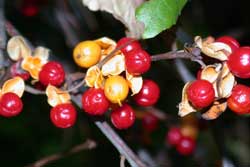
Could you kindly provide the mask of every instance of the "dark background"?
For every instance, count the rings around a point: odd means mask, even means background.
[[[44,97],[31,95],[27,93],[23,98],[25,108],[20,116],[13,118],[0,118],[0,154],[1,166],[19,167],[29,164],[43,157],[59,152],[64,151],[75,145],[83,142],[88,138],[95,140],[98,145],[96,149],[84,151],[72,155],[51,163],[46,166],[50,167],[109,166],[118,166],[120,159],[119,154],[111,144],[99,131],[85,114],[79,110],[77,124],[72,128],[63,130],[54,127],[49,119],[49,107]],[[249,131],[249,117],[238,116],[228,110],[217,120],[208,122],[202,121],[206,128],[200,130],[199,136],[197,141],[198,145],[196,152],[194,156],[184,157],[180,156],[176,151],[165,146],[164,137],[169,125],[178,124],[180,119],[177,114],[178,110],[176,106],[180,100],[181,96],[181,91],[184,84],[177,72],[174,63],[171,61],[155,62],[145,77],[153,79],[161,86],[161,97],[156,106],[173,117],[175,121],[171,122],[161,122],[161,126],[154,132],[150,136],[150,143],[144,141],[149,139],[143,137],[143,130],[139,119],[134,126],[128,130],[118,132],[135,151],[144,148],[154,157],[161,155],[166,157],[168,164],[163,164],[160,166],[219,166],[221,159],[226,158],[236,166],[250,166],[249,157],[250,144]],[[47,0],[14,0],[12,1],[6,1],[5,8],[6,17],[16,26],[19,31],[36,45],[41,45],[50,48],[52,52],[58,59],[62,59],[69,66],[73,66],[72,55],[72,50],[75,40],[72,42],[66,37],[61,25],[56,16],[56,11],[63,8],[61,4],[66,5],[67,12],[69,12],[74,19],[76,26],[70,29],[76,34],[78,40],[95,39],[103,36],[107,36],[116,40],[124,36],[124,26],[107,13],[97,12],[91,12],[86,8],[82,6],[80,1],[76,0],[63,1]],[[223,35],[230,35],[234,37],[243,45],[250,45],[250,40],[249,36],[250,24],[249,11],[250,1],[240,1],[226,0],[222,1],[214,0],[191,0],[186,5],[176,26],[169,30],[162,33],[153,39],[142,41],[143,46],[151,55],[165,52],[170,50],[169,44],[175,36],[175,32],[178,27],[190,37],[197,35],[205,36],[210,35],[217,37]],[[193,74],[195,74],[199,66],[193,62],[185,61]],[[31,15],[24,9],[31,3],[37,12]],[[181,40],[189,40],[183,36],[180,36]],[[249,86],[248,79],[243,82]],[[109,122],[109,116],[105,117]],[[70,68],[80,70],[75,67]]]

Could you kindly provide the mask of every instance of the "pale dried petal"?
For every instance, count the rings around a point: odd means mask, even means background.
[[[91,10],[98,11],[96,10],[105,11],[111,14],[117,19],[121,21],[127,28],[128,29],[127,36],[139,39],[144,31],[144,25],[136,19],[135,15],[135,11],[139,4],[140,4],[144,1],[140,0],[110,0],[82,0],[83,4],[89,8]]]
[[[105,80],[102,74],[103,73],[99,73],[99,74],[96,79],[94,85],[95,88],[104,88],[104,82]]]
[[[226,47],[230,47],[228,45],[221,43],[211,43],[213,44],[209,44],[208,46],[203,46],[201,50],[202,50],[202,52],[208,56],[219,60],[224,61],[228,59],[228,57],[223,50],[229,49]]]
[[[134,76],[130,74],[126,71],[126,78],[128,82],[130,88],[132,92],[132,96],[140,92],[141,89],[143,84],[143,80],[141,76]]]
[[[230,71],[226,62],[225,64],[224,62],[223,67],[221,71],[222,71],[222,78],[223,78],[228,75]]]
[[[201,49],[202,47],[202,38],[199,36],[195,36],[194,40],[197,46]]]
[[[125,71],[125,59],[123,54],[118,54],[116,55],[108,61],[102,66],[102,73],[104,76],[113,75],[118,75],[124,71]]]
[[[48,55],[46,54],[46,50],[41,48],[36,51],[36,54],[38,55],[34,56],[28,56],[24,57],[24,58],[21,65],[22,69],[23,69],[29,72],[32,78],[36,79],[37,80],[38,80],[38,76],[41,69],[43,65],[47,63],[48,61]],[[40,54],[43,52],[45,54]]]
[[[211,106],[209,110],[202,114],[202,118],[206,119],[207,120],[212,120],[217,118],[226,110],[227,106],[227,102],[223,102],[215,101],[212,106]]]
[[[103,87],[103,83],[104,79],[100,70],[97,66],[93,66],[88,69],[85,77],[86,85],[90,87],[94,87],[96,88]]]
[[[111,39],[106,37],[101,37],[103,38],[100,38],[94,41],[101,47],[101,56],[102,54],[101,60],[113,51],[116,47],[116,43],[115,41]],[[118,52],[116,53],[121,53],[119,52]]]
[[[25,88],[25,84],[23,79],[19,77],[14,77],[14,78],[7,80],[4,84],[2,88],[2,89],[1,93],[3,94],[9,92],[15,93],[16,94],[21,98],[24,92]]]
[[[40,47],[37,47],[34,51],[33,55],[34,57],[38,57],[42,60],[42,64],[43,64],[47,63],[49,56],[49,49],[39,46]]]
[[[190,113],[198,111],[192,106],[191,105],[188,100],[187,94],[187,90],[188,86],[192,83],[191,82],[187,82],[189,83],[186,83],[182,91],[182,100],[180,104],[179,102],[179,110],[178,115],[182,117],[188,115]]]
[[[221,80],[219,88],[220,94],[220,98],[226,98],[230,96],[234,85],[235,83],[235,78],[233,74],[231,73],[228,74],[228,75]]]
[[[71,98],[68,92],[64,91],[63,91],[59,89],[54,86],[50,85],[48,85],[46,89],[46,94],[48,98],[47,100],[50,106],[54,107],[59,104],[68,103],[70,103],[70,100]]]
[[[195,36],[195,41],[196,45],[200,48],[203,53],[208,56],[219,60],[224,61],[228,59],[228,55],[233,52],[232,51],[231,48],[227,45],[223,43],[219,42],[214,42],[214,39],[212,38],[208,38],[203,41],[201,38],[202,37],[197,36],[196,38]]]
[[[214,91],[215,91],[215,97],[218,98],[219,96],[219,94],[217,88],[217,82],[213,82],[215,83],[212,83]]]
[[[30,56],[31,54],[31,50],[25,41],[25,39],[21,36],[16,36],[12,37],[8,42],[7,45],[7,51],[9,55],[9,56],[12,60],[16,61],[26,56]]]
[[[209,81],[211,83],[215,82],[218,77],[219,73],[217,70],[217,65],[209,65],[207,66],[202,70],[201,75],[201,79]]]
[[[100,45],[102,49],[106,49],[110,47],[111,46],[116,46],[116,42],[113,40],[107,37],[104,37],[100,38],[94,41],[99,45]]]

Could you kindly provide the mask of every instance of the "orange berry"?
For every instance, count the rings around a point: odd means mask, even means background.
[[[76,64],[80,66],[80,67],[87,68],[96,64],[97,64],[101,57],[101,48],[96,42],[90,41],[82,41],[84,42],[80,42],[74,49],[73,54],[74,62],[75,60]]]
[[[119,76],[110,76],[106,81],[104,87],[104,91],[105,95],[112,103],[116,103],[121,104],[121,100],[122,102],[127,97],[129,90],[128,84],[126,80],[123,77]]]

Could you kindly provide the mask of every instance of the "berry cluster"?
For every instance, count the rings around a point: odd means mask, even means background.
[[[134,39],[123,37],[125,38],[120,39],[117,44],[112,40],[108,38],[103,38],[92,41],[85,41],[81,42],[74,48],[73,57],[77,65],[84,68],[88,68],[85,79],[86,83],[90,88],[82,94],[82,107],[85,112],[91,115],[102,115],[111,108],[112,110],[111,117],[111,121],[117,129],[125,129],[133,125],[135,118],[135,112],[129,104],[125,102],[130,90],[132,91],[133,98],[138,105],[145,106],[150,106],[155,104],[159,97],[160,91],[158,86],[153,80],[142,79],[141,75],[149,70],[151,63],[151,59],[148,53],[142,49],[140,43]],[[115,48],[117,51],[114,55],[110,55]],[[108,56],[112,56],[106,62],[105,60]]]
[[[182,155],[188,155],[192,154],[195,149],[195,146],[196,144],[194,139],[188,136],[184,136],[182,133],[180,128],[176,127],[171,127],[167,133],[166,138],[167,143],[171,146],[177,147],[176,148],[176,150]]]
[[[65,79],[65,72],[63,66],[59,62],[53,61],[48,61],[49,53],[47,49],[42,47],[37,47],[32,53],[32,51],[21,36],[15,36],[10,39],[8,43],[7,50],[10,58],[14,61],[17,61],[11,67],[11,72],[13,79],[7,81],[3,87],[3,92],[5,88],[8,92],[2,95],[0,101],[0,112],[2,116],[9,117],[16,116],[22,111],[23,105],[20,99],[25,87],[24,82],[29,80],[30,76],[34,79],[31,83],[39,84],[46,88],[46,93],[48,96],[48,102],[53,108],[51,109],[50,116],[52,122],[56,127],[65,128],[72,126],[75,122],[76,118],[76,111],[74,107],[70,102],[70,98],[69,94],[63,94],[61,90],[57,88],[62,85]],[[15,48],[17,48],[18,52],[14,52]]]
[[[239,43],[233,38],[228,36],[224,36],[215,40],[211,37],[203,40],[199,37],[195,38],[196,45],[200,48],[204,55],[211,58],[217,63],[213,64],[207,65],[197,73],[197,80],[192,82],[187,83],[184,87],[183,92],[182,101],[179,106],[179,115],[184,116],[192,112],[196,112],[198,110],[206,110],[206,112],[202,114],[202,117],[206,119],[214,119],[218,117],[221,113],[225,111],[227,105],[234,113],[240,114],[246,114],[250,113],[250,87],[236,83],[235,77],[241,78],[243,79],[250,78],[250,47],[241,47]]]

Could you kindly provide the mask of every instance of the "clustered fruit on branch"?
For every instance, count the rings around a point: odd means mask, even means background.
[[[84,82],[90,88],[82,94],[82,108],[88,115],[102,115],[110,109],[112,110],[111,117],[111,121],[116,128],[121,129],[125,129],[133,125],[135,118],[135,114],[133,109],[126,101],[130,89],[134,97],[135,102],[142,106],[150,106],[155,104],[159,97],[160,91],[158,85],[152,80],[143,80],[141,75],[149,70],[151,63],[151,59],[148,53],[142,49],[138,41],[130,38],[122,38],[118,43],[106,37],[91,41],[85,41],[81,42],[74,48],[73,57],[77,65],[83,68],[87,68],[86,76],[80,84],[73,88],[67,89],[67,85],[63,85],[66,75],[63,67],[59,62],[53,61],[49,61],[49,50],[43,47],[38,47],[33,51],[27,44],[24,38],[20,36],[14,36],[9,40],[7,48],[8,53],[11,60],[16,61],[11,68],[11,73],[14,78],[5,83],[2,90],[3,95],[0,101],[3,112],[9,112],[1,115],[7,117],[14,116],[20,113],[22,109],[22,102],[20,98],[25,88],[24,80],[28,82],[30,77],[32,78],[31,84],[35,85],[40,84],[44,88],[48,103],[52,108],[50,112],[50,118],[53,124],[60,128],[67,128],[73,126],[76,120],[77,113],[71,102],[71,91],[80,87]],[[5,86],[15,81],[11,88]],[[11,102],[12,108],[6,107]]]
[[[136,103],[143,106],[150,106],[155,104],[158,100],[160,91],[158,86],[154,81],[142,79],[141,74],[142,74],[148,71],[151,65],[151,59],[148,53],[142,49],[138,41],[136,41],[130,38],[123,38],[117,42],[105,37],[92,41],[84,41],[80,43],[75,47],[73,56],[76,63],[81,67],[88,68],[85,79],[86,84],[91,88],[84,92],[82,98],[82,107],[85,112],[91,115],[103,115],[111,107],[111,121],[116,128],[121,129],[125,129],[133,125],[135,118],[135,112],[129,104],[125,102],[129,93],[129,89],[130,89],[134,98]],[[121,50],[113,51],[118,48]],[[109,57],[112,52],[112,57]]]
[[[179,105],[179,115],[184,116],[190,113],[195,112],[199,110],[203,112],[202,117],[208,120],[215,119],[222,113],[226,110],[227,106],[234,112],[238,114],[246,114],[250,113],[250,88],[244,85],[238,84],[236,82],[236,77],[245,79],[246,78],[250,78],[250,47],[240,47],[239,43],[233,38],[228,36],[224,36],[216,39],[209,37],[203,40],[199,37],[195,37],[195,47],[200,48],[203,54],[203,60],[210,62],[214,62],[214,64],[210,64],[205,66],[198,72],[197,76],[197,80],[190,82],[186,83],[183,89],[182,97],[182,101]]]

